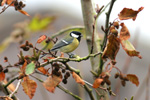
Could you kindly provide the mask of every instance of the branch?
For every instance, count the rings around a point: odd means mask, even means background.
[[[66,93],[72,96],[76,99],[78,100],[82,100],[80,97],[74,94],[62,86],[60,85],[57,86],[57,87]]]
[[[21,83],[21,79],[20,78],[15,89],[9,96],[10,97],[12,97],[17,91],[18,90]]]
[[[2,9],[2,11],[0,13],[1,15],[9,6],[10,8],[10,4],[11,6],[14,2],[13,0],[6,8],[5,5]]]

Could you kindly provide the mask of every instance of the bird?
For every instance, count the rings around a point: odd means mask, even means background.
[[[76,31],[72,31],[71,33],[70,31],[70,34],[61,39],[57,42],[56,43],[52,48],[52,49],[49,50],[53,52],[56,51],[60,50],[58,51],[65,53],[66,53],[70,56],[68,57],[72,57],[74,55],[70,53],[75,50],[79,45],[81,40],[82,34],[80,32]]]

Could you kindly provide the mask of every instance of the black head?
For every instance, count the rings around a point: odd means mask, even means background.
[[[80,32],[76,31],[72,31],[70,34],[70,36],[78,39],[79,41],[80,42],[82,35]]]

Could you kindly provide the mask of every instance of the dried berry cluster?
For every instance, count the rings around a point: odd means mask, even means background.
[[[107,85],[111,85],[111,81],[109,79],[109,75],[105,75],[104,77],[101,77],[103,80],[101,84],[102,85],[104,85],[106,82]]]
[[[65,71],[67,70],[63,68],[63,69],[59,66],[63,66],[62,65],[58,63],[54,63],[53,65],[52,63],[53,71],[52,69],[52,74],[57,76],[60,77],[60,76],[64,76],[62,82],[65,84],[67,84],[67,80],[70,76],[70,72],[69,71]]]
[[[122,74],[118,73],[116,73],[114,77],[117,78],[119,77],[121,81],[122,86],[125,86],[126,85],[126,81],[129,81],[127,77]]]
[[[17,0],[15,1],[14,2],[15,10],[23,10],[21,9],[25,7],[25,5],[22,1],[18,2]]]
[[[28,42],[27,40],[24,45],[23,43],[20,47],[21,48],[25,51],[27,51],[31,48],[33,48],[33,44]]]

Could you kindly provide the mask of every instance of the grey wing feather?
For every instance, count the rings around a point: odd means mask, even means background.
[[[68,38],[70,39],[61,40],[57,42],[51,50],[52,51],[54,51],[60,49],[60,48],[69,44],[72,43],[73,39],[74,38]]]

